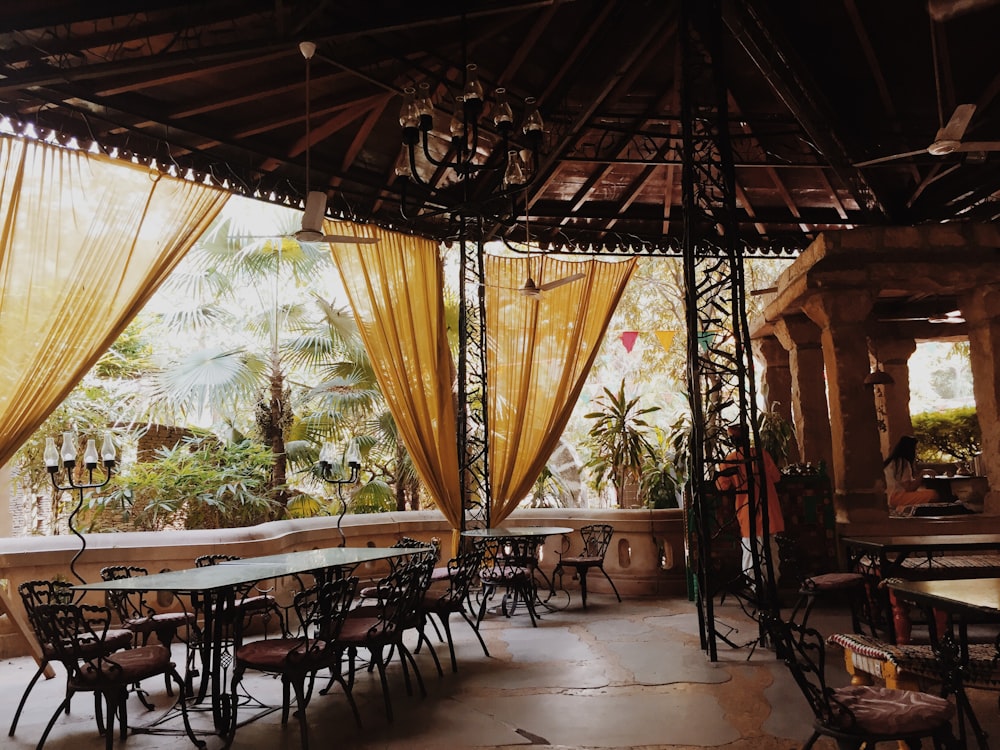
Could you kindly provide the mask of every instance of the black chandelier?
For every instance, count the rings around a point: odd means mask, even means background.
[[[475,63],[466,64],[462,93],[455,96],[453,113],[449,122],[450,148],[442,158],[435,157],[430,144],[435,110],[429,83],[425,82],[404,89],[399,121],[402,128],[402,148],[395,172],[402,181],[403,203],[402,209],[405,218],[405,187],[411,182],[433,191],[439,187],[436,183],[421,176],[417,160],[417,153],[438,171],[449,170],[467,187],[469,182],[487,173],[500,176],[500,180],[491,189],[492,196],[511,196],[526,189],[537,174],[537,159],[543,136],[544,124],[535,99],[531,97],[524,99],[524,112],[520,128],[522,148],[514,141],[515,119],[506,88],[495,88],[491,101],[486,99]],[[490,121],[498,139],[480,138]]]

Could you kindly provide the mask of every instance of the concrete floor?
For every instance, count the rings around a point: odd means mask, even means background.
[[[698,645],[695,607],[684,599],[631,600],[619,605],[612,596],[592,594],[585,612],[575,600],[568,609],[546,615],[534,629],[526,616],[488,616],[481,627],[492,657],[486,658],[465,623],[455,622],[459,672],[438,677],[426,652],[417,656],[429,691],[427,699],[406,696],[397,662],[389,675],[396,721],[386,724],[378,678],[363,671],[354,691],[366,729],[358,730],[342,695],[315,696],[308,709],[312,750],[332,747],[413,750],[428,748],[510,748],[528,746],[559,748],[728,748],[732,750],[790,749],[800,747],[810,734],[811,717],[804,699],[770,651],[736,650],[720,643],[719,662],[710,664]],[[14,739],[5,737],[0,747],[18,750],[33,748],[63,689],[61,667],[58,676],[35,687]],[[60,718],[46,745],[49,750],[99,750],[105,742],[97,735],[90,696],[78,696],[71,715]],[[299,748],[297,720],[282,728],[276,712],[240,728],[232,747],[275,750]],[[0,662],[0,725],[5,733],[20,695],[34,670],[33,660],[22,658]],[[135,733],[126,740],[129,750],[193,747],[185,737]],[[733,640],[748,640],[755,632],[736,607],[728,603],[717,608],[717,618],[736,627]],[[245,681],[251,693],[266,704],[280,703],[280,684],[256,674]],[[1000,730],[994,694],[973,695],[980,715],[989,728]],[[818,611],[811,623],[824,632],[847,628],[847,618],[837,613]],[[136,726],[156,718],[133,699],[130,716]],[[832,680],[845,684],[840,653],[831,652]],[[169,706],[159,679],[148,685],[158,706]],[[207,736],[208,750],[223,746],[219,738]],[[195,716],[196,725],[207,727],[205,716]],[[820,740],[816,748],[831,749],[835,745]],[[447,647],[436,649],[447,662]]]

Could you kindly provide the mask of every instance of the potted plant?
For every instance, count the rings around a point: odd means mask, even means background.
[[[599,492],[610,482],[616,493],[621,507],[625,507],[626,487],[640,485],[644,463],[653,451],[648,435],[652,427],[642,418],[647,414],[658,411],[659,407],[640,407],[639,397],[628,398],[625,393],[625,383],[623,379],[616,393],[605,388],[603,394],[595,400],[600,410],[586,414],[585,418],[594,420],[586,439],[586,445],[590,448],[592,456],[587,465],[594,473],[594,486]]]

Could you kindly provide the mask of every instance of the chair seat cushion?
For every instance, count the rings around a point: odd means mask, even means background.
[[[955,715],[955,707],[946,699],[923,692],[891,689],[878,686],[853,685],[833,690],[833,697],[851,711],[859,729],[878,735],[916,734],[933,731],[950,720]],[[849,720],[845,717],[839,728],[850,729]]]
[[[381,623],[378,617],[373,614],[358,613],[365,608],[359,608],[356,610],[352,610],[345,619],[340,634],[338,641],[347,645],[356,645],[363,646],[370,638],[377,637]]]
[[[317,662],[326,656],[327,650],[326,642],[314,641],[307,645],[306,638],[281,638],[279,639],[265,639],[251,642],[240,647],[236,653],[236,660],[245,665],[261,671],[279,671],[293,665],[306,665]]]
[[[517,581],[531,576],[531,572],[529,568],[525,567],[507,567],[499,569],[489,569],[481,571],[479,575],[482,582],[486,584],[496,585],[504,583],[508,581]]]
[[[450,580],[450,573],[449,568],[445,566],[446,567],[437,567],[432,570],[431,581],[435,581]]]
[[[595,566],[603,563],[603,557],[593,556],[577,556],[575,557],[565,556],[560,559],[560,563],[564,565],[581,566]]]
[[[129,648],[132,644],[133,632],[126,629],[109,629],[102,640],[96,640],[89,637],[85,638],[81,637],[78,640],[81,655],[87,657],[93,656],[99,653],[112,653],[120,649]],[[42,643],[43,655],[49,660],[55,660],[56,656],[55,651],[49,643]]]
[[[863,586],[865,582],[864,576],[859,573],[826,573],[807,578],[804,582],[803,589],[809,591],[825,591],[840,590]]]
[[[74,686],[83,686],[88,689],[104,684],[127,684],[140,681],[154,675],[162,674],[172,666],[168,649],[161,645],[151,645],[118,651],[98,661],[90,662],[80,670],[78,678],[73,681]]]
[[[122,624],[125,628],[134,632],[144,633],[153,632],[166,627],[177,629],[185,625],[193,624],[195,620],[193,613],[182,612],[159,613],[150,617],[142,617],[125,620]]]

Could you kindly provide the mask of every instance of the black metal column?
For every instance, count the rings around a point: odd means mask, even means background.
[[[482,218],[458,215],[460,244],[460,303],[458,373],[458,443],[463,510],[462,528],[490,528],[490,489],[488,459],[487,389],[484,274],[483,232]]]
[[[714,488],[717,471],[732,448],[726,436],[726,425],[740,424],[757,442],[753,371],[744,297],[743,247],[738,234],[734,164],[728,132],[728,111],[721,42],[723,27],[720,0],[683,0],[681,25],[682,63],[681,115],[683,142],[682,184],[684,215],[683,257],[687,324],[688,388],[692,420],[688,519],[688,538],[695,583],[702,645],[713,662],[717,659],[717,641],[721,639],[733,646],[755,643],[760,635],[745,644],[735,643],[717,626],[714,597],[724,591],[739,597],[739,590],[756,590],[750,610],[773,598],[774,588],[770,553],[753,551],[753,588],[741,585],[744,577],[723,569],[712,549],[722,540],[739,540],[739,529],[732,509]],[[763,476],[762,468],[750,466],[761,461],[747,457],[748,496],[755,497],[754,478]],[[751,529],[755,524],[754,507],[751,503]],[[764,520],[766,532],[766,503],[762,503]]]

